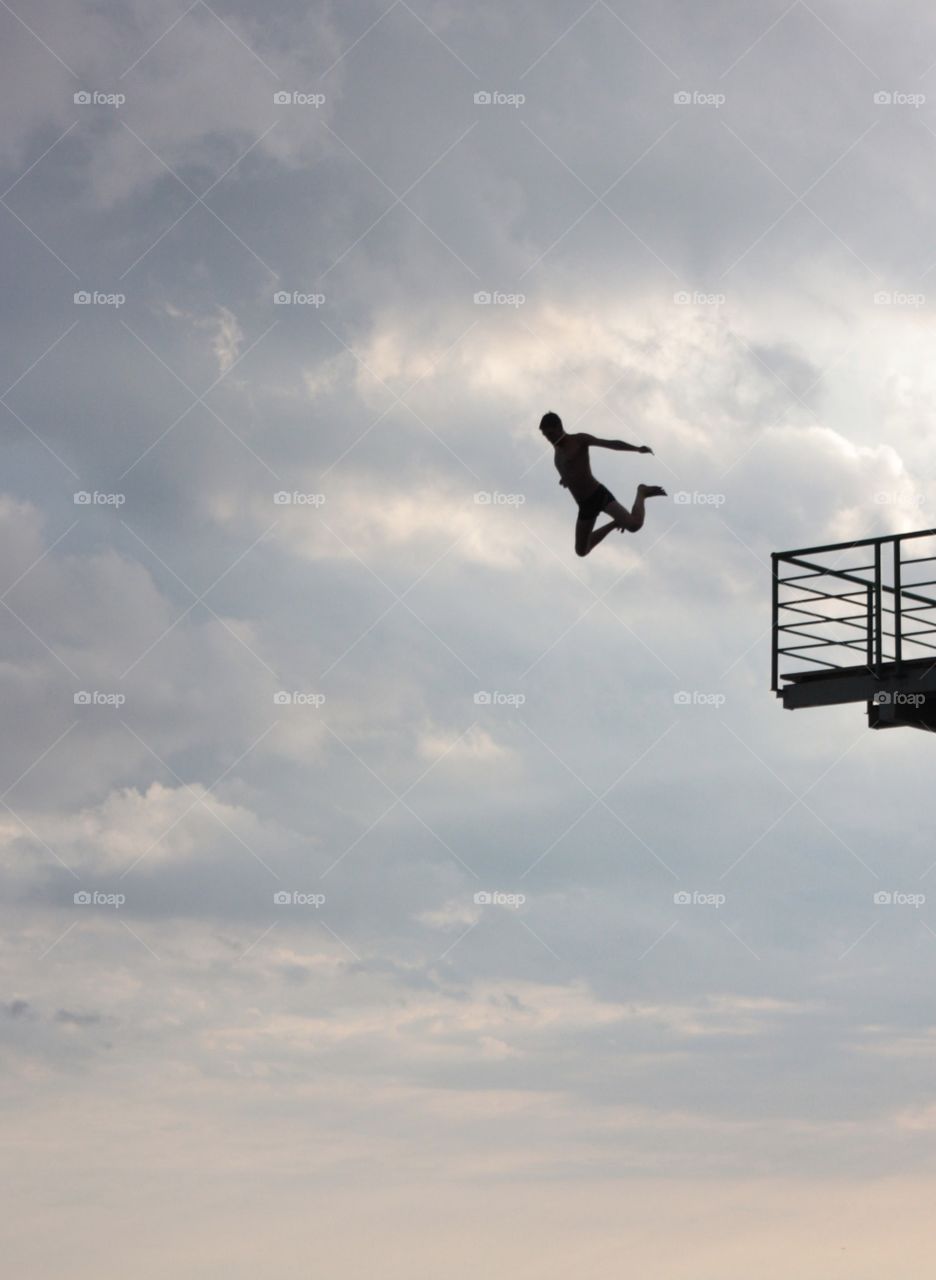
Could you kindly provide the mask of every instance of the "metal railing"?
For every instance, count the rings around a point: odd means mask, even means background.
[[[927,571],[922,566],[936,564],[936,528],[773,554],[772,647],[772,690],[778,691],[781,678],[811,670],[832,672],[861,667],[880,677],[886,668],[899,676],[904,663],[930,657],[936,663],[936,590],[925,594],[922,588],[936,588],[936,578],[916,580]],[[917,540],[932,539],[932,554],[916,555],[911,553],[929,549]]]

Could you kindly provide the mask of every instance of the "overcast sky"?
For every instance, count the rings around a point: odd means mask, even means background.
[[[920,733],[869,733],[861,706],[785,713],[769,691],[770,551],[933,525],[936,17],[924,3],[360,0],[338,3],[0,0],[4,131],[0,153],[2,494],[2,1039],[5,1142],[17,1176],[2,1248],[22,1280],[102,1277],[562,1280],[632,1272],[667,1280],[923,1278],[935,1177],[936,850],[927,824],[933,744]],[[551,408],[572,428],[653,447],[654,457],[600,453],[595,472],[628,506],[639,481],[666,486],[639,535],[612,536],[586,561],[573,555],[574,514],[536,425]],[[879,891],[918,897],[918,905],[874,904]]]

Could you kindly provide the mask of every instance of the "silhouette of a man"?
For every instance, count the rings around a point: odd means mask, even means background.
[[[643,526],[645,515],[644,500],[654,496],[666,496],[665,490],[658,486],[638,485],[634,503],[630,511],[617,501],[612,493],[592,475],[588,449],[595,447],[650,454],[654,451],[647,446],[635,446],[621,441],[600,439],[587,433],[565,434],[560,417],[555,412],[547,412],[541,420],[540,430],[554,448],[554,461],[560,477],[560,485],[568,489],[578,504],[579,510],[575,532],[575,551],[578,556],[585,557],[613,530],[636,532]],[[612,517],[609,523],[596,530],[595,525],[602,512]]]

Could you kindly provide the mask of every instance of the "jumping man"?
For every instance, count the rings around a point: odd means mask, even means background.
[[[592,475],[588,448],[595,447],[650,454],[654,451],[647,446],[637,446],[614,440],[603,440],[586,433],[565,434],[560,417],[555,412],[546,412],[541,421],[539,430],[554,447],[554,459],[562,487],[567,487],[579,506],[575,535],[575,551],[578,556],[585,557],[613,530],[636,532],[643,526],[645,516],[644,502],[647,497],[665,496],[665,490],[658,486],[638,485],[633,507],[630,511],[615,500],[613,494]],[[610,522],[595,531],[595,524],[602,511],[611,517]]]

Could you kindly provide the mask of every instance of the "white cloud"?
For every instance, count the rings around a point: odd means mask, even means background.
[[[681,1274],[690,1219],[696,1270],[736,1280],[771,1259],[778,1275],[828,1276],[843,1259],[827,1237],[831,1202],[871,1275],[894,1269],[894,1239],[916,1232],[932,1194],[918,1135],[932,1127],[925,917],[872,916],[870,865],[910,888],[927,869],[925,735],[859,735],[860,710],[787,716],[767,692],[770,550],[929,524],[931,423],[936,394],[926,306],[874,305],[873,291],[919,280],[932,263],[925,112],[877,112],[857,53],[889,83],[917,83],[932,21],[923,11],[823,11],[840,40],[800,6],[779,20],[755,3],[714,35],[710,15],[664,5],[619,20],[600,4],[570,30],[560,3],[376,9],[355,0],[326,15],[151,6],[70,8],[40,0],[21,15],[77,72],[76,82],[11,13],[0,14],[8,95],[5,342],[8,464],[0,511],[5,631],[1,837],[15,903],[5,908],[0,973],[30,1015],[0,1020],[13,1071],[6,1101],[28,1209],[11,1268],[44,1280],[64,1265],[47,1205],[97,1204],[69,1221],[70,1267],[184,1275],[204,1256],[231,1277],[294,1271],[309,1202],[319,1205],[316,1260],[337,1273],[560,1276],[613,1271],[625,1233],[636,1269]],[[724,497],[722,505],[654,505],[639,537],[610,539],[584,563],[572,556],[573,509],[535,427],[550,406],[577,428],[653,446],[655,458],[600,454],[595,473],[627,502],[638,479]],[[135,858],[125,913],[75,913],[72,881],[53,849],[83,878],[112,882]],[[208,386],[277,321],[209,401],[239,440],[189,397],[118,321],[122,319],[195,389]],[[723,80],[729,100],[717,117],[675,107],[673,85]],[[72,279],[51,248],[91,287],[126,287],[125,310],[71,310]],[[251,848],[297,889],[326,888],[323,910],[274,908],[272,879]],[[685,887],[726,890],[723,909],[676,913],[669,865]],[[522,112],[474,106],[480,85],[512,90],[536,58]],[[325,308],[272,307],[273,274],[284,288],[324,290]],[[127,91],[120,111],[74,105],[77,84]],[[521,887],[522,912],[481,908],[476,889]],[[120,511],[76,506],[76,489],[126,490]],[[275,108],[273,90],[319,87],[323,106]],[[127,693],[120,714],[73,701],[78,689]],[[724,692],[720,709],[676,706],[676,689]],[[525,291],[521,307],[475,306],[483,288]],[[525,708],[475,704],[479,689],[524,692]],[[324,694],[323,706],[274,703],[276,689]],[[726,294],[722,305],[675,303],[681,288]],[[324,494],[324,504],[273,504],[275,491]],[[231,1168],[248,1178],[233,1213],[225,1189]],[[866,1174],[903,1168],[901,1187],[873,1187]],[[133,1176],[150,1169],[143,1216]],[[607,196],[611,214],[564,165]]]
[[[101,803],[72,812],[50,813],[19,811],[18,817],[5,819],[0,829],[8,852],[8,870],[29,874],[18,850],[24,843],[39,855],[51,847],[60,860],[81,876],[112,877],[136,869],[145,875],[167,864],[209,862],[236,846],[253,850],[265,860],[276,861],[278,855],[295,837],[271,822],[264,822],[247,808],[221,800],[199,784],[170,787],[154,781],[144,790],[128,787],[111,792]]]

